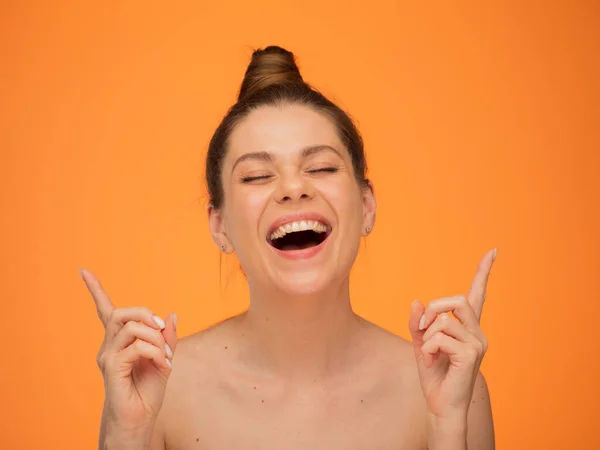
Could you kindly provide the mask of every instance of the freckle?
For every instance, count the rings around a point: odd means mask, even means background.
[[[364,403],[364,400],[361,399],[361,403]]]
[[[199,442],[199,438],[198,439],[197,437],[196,442]]]
[[[252,388],[255,390],[258,388],[255,386]]]
[[[264,403],[264,399],[262,399],[261,402]]]
[[[473,404],[476,402],[473,400],[472,403]]]
[[[223,348],[228,349],[228,347],[226,346]]]

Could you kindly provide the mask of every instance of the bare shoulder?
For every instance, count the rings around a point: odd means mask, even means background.
[[[362,319],[364,326],[368,351],[375,356],[374,363],[385,365],[387,370],[392,370],[402,377],[403,381],[411,383],[418,382],[418,373],[412,343],[409,341],[369,321]]]
[[[181,358],[182,363],[189,362],[188,359],[196,359],[199,351],[203,355],[213,352],[218,344],[234,337],[236,330],[234,323],[240,316],[235,316],[223,320],[205,329],[180,339],[177,346],[177,355]]]
[[[184,404],[188,401],[199,401],[203,392],[210,392],[210,389],[202,389],[218,382],[220,375],[219,367],[223,366],[224,359],[227,355],[227,345],[234,337],[236,328],[232,325],[236,317],[231,317],[194,334],[179,339],[175,352],[172,371],[168,381],[164,400],[157,421],[157,427],[170,427],[186,409]]]
[[[419,377],[412,342],[405,339],[373,323],[363,319],[365,334],[364,340],[365,344],[365,351],[369,356],[365,365],[372,371],[377,374],[382,388],[391,398],[395,399],[399,408],[419,414],[426,411],[424,399],[421,391]]]
[[[279,384],[254,378],[254,373],[239,369],[239,343],[244,340],[244,327],[240,326],[240,315],[225,320],[202,331],[181,339],[178,343],[164,401],[156,425],[157,439],[168,443],[170,449],[188,448],[190,444],[198,442],[208,448],[221,448],[218,443],[228,435],[222,425],[234,421],[240,426],[258,414],[265,427],[285,428],[289,424],[276,412],[285,409],[290,415],[301,414],[308,433],[311,425],[320,426],[304,416],[306,405],[295,411],[300,405],[288,402],[290,397],[280,396]],[[334,432],[335,424],[358,420],[363,426],[355,429],[382,428],[380,439],[384,442],[411,442],[416,444],[411,448],[425,448],[425,407],[420,386],[411,342],[361,318],[361,329],[349,344],[347,368],[328,384],[326,397],[313,394],[314,407],[318,409],[321,401],[330,410],[331,432],[338,438],[347,434],[349,430]],[[239,428],[240,435],[253,435],[257,428],[249,426],[243,433]]]
[[[169,380],[164,407],[169,408],[170,399],[180,399],[189,389],[201,384],[215,386],[226,382],[223,372],[231,365],[232,360],[236,358],[236,342],[244,338],[239,322],[240,316],[235,316],[224,320],[206,329],[183,338],[178,342],[173,363],[173,370]],[[412,344],[411,342],[373,323],[361,318],[362,332],[358,339],[360,348],[356,350],[363,355],[359,359],[363,375],[384,389],[398,391],[405,400],[410,396],[417,402],[422,398]]]
[[[412,343],[373,324],[369,324],[371,338],[370,345],[382,350],[378,358],[391,374],[389,386],[390,396],[399,395],[396,403],[402,408],[408,408],[413,414],[410,422],[423,428],[422,440],[426,442],[425,432],[427,407],[420,384]],[[479,372],[476,379],[468,414],[468,438],[469,448],[488,449],[492,450],[494,446],[494,429],[489,391],[488,386],[483,374]],[[390,355],[396,355],[395,359]]]
[[[217,368],[222,365],[223,359],[227,357],[228,343],[233,341],[237,336],[238,331],[234,324],[239,316],[235,316],[226,319],[203,330],[182,338],[178,341],[173,362],[173,368],[170,379],[170,389],[176,389],[181,382],[186,382],[191,379],[200,380],[215,373]]]
[[[375,324],[365,321],[367,349],[373,356],[369,363],[375,371],[377,377],[368,381],[373,385],[378,385],[383,398],[379,406],[390,427],[396,427],[402,431],[405,436],[413,436],[410,441],[415,443],[414,448],[426,448],[427,444],[426,428],[427,410],[426,404],[421,387],[412,342],[405,339]]]

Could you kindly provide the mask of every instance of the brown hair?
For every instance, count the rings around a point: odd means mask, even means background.
[[[226,154],[229,137],[234,129],[250,112],[264,105],[275,106],[286,104],[295,104],[306,105],[330,118],[337,128],[341,140],[350,154],[356,179],[362,185],[366,186],[368,182],[366,175],[367,169],[362,138],[350,117],[340,108],[303,80],[293,54],[279,46],[268,46],[267,48],[255,50],[241,86],[237,101],[229,110],[216,130],[210,142],[206,159],[206,179],[211,205],[218,210],[223,204],[222,166]]]

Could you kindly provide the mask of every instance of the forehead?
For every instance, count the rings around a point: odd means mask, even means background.
[[[248,152],[268,152],[278,156],[292,155],[308,146],[317,145],[330,145],[342,151],[343,147],[333,123],[323,114],[319,113],[308,107],[299,105],[285,105],[281,106],[263,106],[251,112],[233,131],[230,137],[227,159],[231,162],[241,155]]]

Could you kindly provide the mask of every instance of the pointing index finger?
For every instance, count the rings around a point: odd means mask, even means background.
[[[485,301],[487,284],[490,272],[497,253],[497,249],[493,249],[484,256],[479,264],[478,268],[467,296],[468,301],[474,310],[478,320],[481,318],[483,306]]]
[[[106,328],[110,315],[114,308],[113,304],[109,297],[102,287],[100,281],[89,271],[85,269],[80,269],[79,271],[81,276],[94,300],[97,310],[98,315],[104,326]]]

